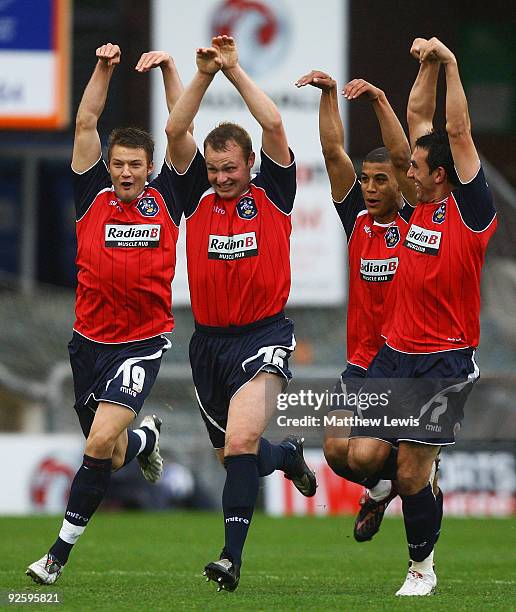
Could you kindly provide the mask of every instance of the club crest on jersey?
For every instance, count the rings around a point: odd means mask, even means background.
[[[442,203],[440,207],[434,212],[432,219],[434,223],[438,223],[439,224],[444,222],[446,215],[446,204]]]
[[[140,199],[136,207],[143,216],[148,217],[152,217],[156,216],[159,211],[159,206],[155,198],[151,196],[147,196]]]
[[[258,208],[257,210],[256,204],[253,198],[249,196],[243,196],[239,201],[236,207],[237,213],[239,217],[245,220],[250,220],[256,217],[258,213]]]
[[[391,226],[385,234],[385,240],[387,248],[393,248],[399,243],[400,239],[400,234],[398,226]]]

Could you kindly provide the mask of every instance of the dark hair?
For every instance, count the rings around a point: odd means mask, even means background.
[[[381,163],[390,162],[391,160],[390,156],[389,151],[386,147],[381,147],[373,150],[368,153],[362,162],[377,163]]]
[[[455,168],[447,133],[442,131],[436,131],[419,137],[416,141],[416,146],[427,151],[427,163],[429,167],[429,174],[439,167],[443,167],[447,176],[447,180],[455,186],[459,185],[459,180]]]
[[[108,141],[108,162],[110,158],[113,146],[117,145],[130,148],[140,148],[144,149],[149,164],[152,163],[154,150],[154,141],[152,137],[147,131],[134,127],[128,127],[124,128],[116,128],[110,133]]]
[[[208,144],[214,151],[220,151],[227,150],[229,141],[233,140],[242,150],[245,160],[248,161],[252,151],[252,143],[251,138],[247,131],[239,125],[231,122],[223,122],[213,129],[206,137],[204,141],[204,152]]]

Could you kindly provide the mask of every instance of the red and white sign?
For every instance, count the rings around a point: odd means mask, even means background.
[[[0,434],[0,465],[5,466],[0,472],[0,515],[19,515],[41,513],[49,514],[62,513],[67,503],[70,487],[76,472],[81,464],[84,451],[84,439],[80,436],[65,434]]]

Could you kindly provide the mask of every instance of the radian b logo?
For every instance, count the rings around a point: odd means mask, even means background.
[[[403,245],[404,246],[418,252],[433,255],[438,255],[439,251],[442,233],[412,224],[409,230]]]
[[[105,246],[109,248],[158,248],[160,239],[160,230],[161,226],[158,224],[114,225],[107,224],[105,227]]]
[[[258,255],[258,246],[255,232],[249,232],[247,233],[239,234],[232,236],[226,236],[210,235],[208,246],[208,259],[229,260],[241,259]]]
[[[360,271],[362,279],[369,282],[385,282],[393,280],[398,264],[398,257],[379,260],[370,260],[361,258]]]

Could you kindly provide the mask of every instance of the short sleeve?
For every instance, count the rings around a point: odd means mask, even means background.
[[[183,212],[174,196],[174,191],[173,180],[176,173],[168,165],[166,161],[164,161],[160,173],[149,183],[149,187],[156,189],[162,196],[165,202],[167,209],[175,224],[179,226]]]
[[[402,207],[399,212],[400,217],[407,223],[409,223],[412,215],[415,209],[405,198],[403,201],[404,202]]]
[[[105,163],[101,157],[90,169],[82,173],[78,173],[72,170],[73,174],[73,182],[74,200],[76,212],[76,219],[80,219],[86,212],[99,192],[112,186],[111,179]]]
[[[178,173],[176,169],[172,166],[170,170],[170,175],[166,178],[170,182],[170,186],[175,204],[178,210],[185,214],[185,217],[189,217],[195,210],[203,193],[210,187],[204,158],[198,148],[196,153],[190,164],[184,173]]]
[[[346,196],[339,202],[333,200],[337,212],[340,218],[349,242],[357,217],[360,212],[366,209],[365,203],[363,197],[360,183],[356,177],[352,187]]]
[[[290,150],[291,162],[288,166],[283,166],[277,163],[268,156],[262,149],[261,156],[260,172],[252,179],[252,183],[256,186],[264,189],[268,197],[274,204],[278,208],[284,213],[288,215],[292,212],[296,193],[296,167],[294,155]]]
[[[472,180],[465,184],[461,184],[451,192],[456,202],[465,225],[470,229],[477,232],[487,229],[496,214],[492,193],[486,181],[482,167],[480,166],[478,173]]]

